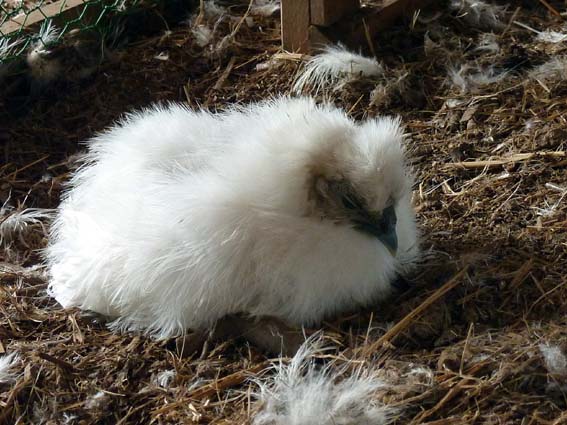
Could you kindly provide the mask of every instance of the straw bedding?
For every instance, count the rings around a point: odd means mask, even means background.
[[[526,28],[564,33],[563,20],[537,2],[519,2],[497,10],[498,28],[477,27],[476,20],[464,19],[458,5],[421,15],[412,23],[380,33],[373,45],[384,73],[350,80],[335,90],[319,89],[318,96],[330,98],[356,118],[385,114],[401,114],[410,135],[410,150],[416,173],[415,203],[424,237],[424,258],[414,275],[407,277],[394,301],[329,321],[324,326],[324,338],[336,348],[319,355],[338,368],[373,367],[388,385],[376,391],[375,402],[396,408],[398,424],[567,424],[567,308],[567,146],[567,101],[566,42],[551,42]],[[291,91],[306,58],[280,53],[278,14],[255,13],[245,5],[200,15],[156,37],[140,40],[115,53],[86,81],[56,82],[23,110],[1,99],[0,223],[0,353],[18,353],[2,363],[0,386],[0,423],[136,424],[143,423],[249,423],[262,406],[254,400],[258,381],[273,374],[266,356],[240,339],[215,343],[200,355],[180,359],[172,341],[157,341],[134,334],[116,334],[106,329],[103,318],[61,308],[46,295],[46,277],[38,250],[45,247],[50,215],[83,147],[79,143],[111,123],[126,111],[157,101],[175,100],[220,110],[229,102],[245,102]],[[195,25],[209,26],[208,39],[195,42]]]

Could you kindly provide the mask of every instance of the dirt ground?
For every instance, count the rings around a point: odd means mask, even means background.
[[[414,275],[407,277],[393,301],[324,323],[325,334],[342,347],[335,355],[339,362],[353,359],[380,367],[398,385],[376,397],[401,409],[397,424],[567,424],[567,368],[564,357],[549,354],[567,350],[567,136],[567,41],[546,42],[530,29],[565,31],[564,20],[538,2],[517,1],[502,13],[502,26],[485,28],[444,7],[422,14],[420,18],[385,31],[373,40],[373,47],[387,71],[384,80],[362,79],[325,94],[357,119],[384,114],[400,114],[409,134],[408,147],[416,175],[415,204],[423,237],[423,259]],[[189,24],[180,25],[111,53],[94,75],[83,81],[59,81],[41,91],[25,108],[12,108],[8,99],[0,103],[0,203],[0,226],[5,226],[0,255],[0,352],[19,352],[21,373],[12,384],[0,384],[0,423],[35,424],[249,423],[259,406],[251,395],[256,386],[248,379],[268,374],[269,358],[240,339],[218,343],[201,356],[178,358],[171,341],[155,341],[140,335],[111,333],[99,319],[75,310],[63,310],[46,295],[46,277],[38,250],[45,246],[48,220],[38,218],[16,226],[10,219],[25,208],[55,208],[83,142],[130,110],[158,101],[179,101],[215,110],[234,102],[247,102],[289,92],[303,62],[280,52],[278,16],[244,16],[248,8],[244,5],[228,9],[232,17],[219,22],[212,44],[200,48]],[[356,348],[373,343],[464,269],[453,288],[418,315],[410,317],[387,344],[374,345],[361,356]],[[417,365],[432,373],[428,381],[404,385],[404,372]],[[559,64],[555,73],[540,73],[538,67],[555,58]],[[564,2],[552,2],[551,9],[564,11]],[[221,38],[232,33],[232,37],[219,46]],[[461,70],[451,79],[449,69]]]

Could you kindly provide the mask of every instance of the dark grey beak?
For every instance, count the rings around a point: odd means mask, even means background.
[[[396,232],[394,226],[394,229],[384,234],[380,237],[377,238],[385,245],[385,247],[388,249],[392,256],[395,256],[397,252],[398,245],[398,241]]]
[[[382,242],[392,255],[396,254],[398,246],[398,240],[396,232],[396,227],[397,219],[394,206],[391,206],[383,210],[382,214],[378,216],[370,216],[354,220],[355,225],[355,229],[375,237]]]

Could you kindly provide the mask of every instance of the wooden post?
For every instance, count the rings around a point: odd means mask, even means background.
[[[281,0],[281,21],[282,43],[283,49],[287,51],[304,53],[308,52],[309,48],[310,5],[308,0]]]
[[[282,0],[281,10],[282,44],[284,50],[294,52],[307,53],[311,49],[316,46],[329,43],[328,40],[323,34],[318,27],[327,27],[337,22],[347,14],[358,10],[360,6],[360,0]]]

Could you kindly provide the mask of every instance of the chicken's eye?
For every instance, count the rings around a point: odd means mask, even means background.
[[[364,200],[358,197],[355,193],[350,192],[343,195],[341,198],[344,208],[349,210],[358,212],[366,210],[366,204]]]
[[[346,195],[342,197],[342,202],[345,208],[351,210],[355,210],[360,209],[360,205],[351,197],[347,195]]]

